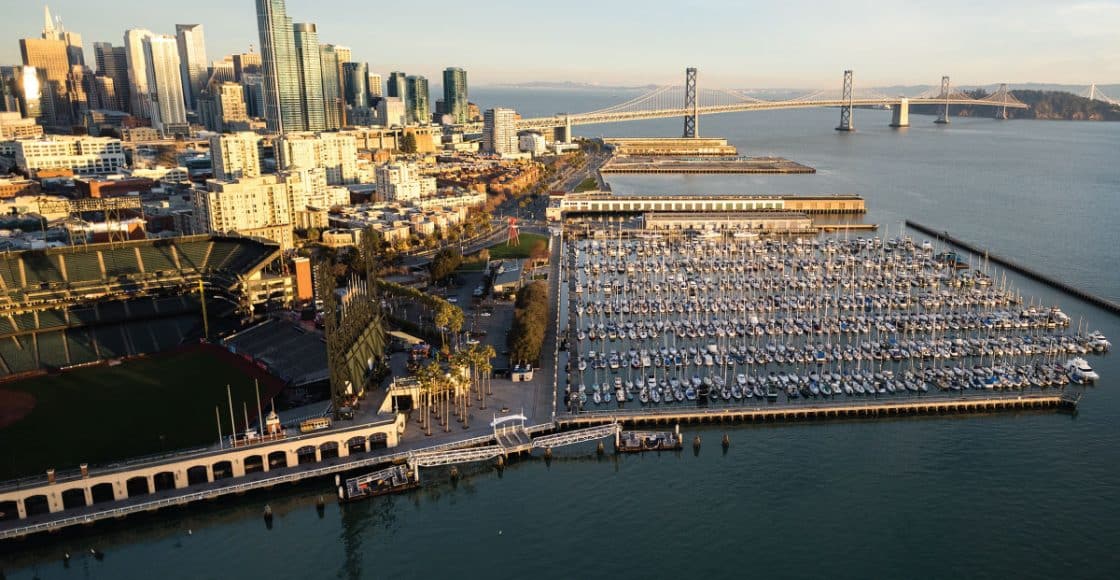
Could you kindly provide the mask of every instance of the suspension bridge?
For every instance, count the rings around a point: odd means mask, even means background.
[[[1091,100],[1100,101],[1111,105],[1120,106],[1120,100],[1111,98],[1098,89],[1095,83],[1091,83],[1086,90],[1078,95]]]
[[[932,105],[940,107],[937,123],[949,123],[949,106],[963,105],[994,108],[996,118],[1006,119],[1008,109],[1027,109],[1027,105],[1015,98],[1003,83],[996,92],[981,98],[975,98],[951,86],[949,76],[942,77],[939,90],[935,89],[914,97],[892,96],[855,88],[853,70],[844,71],[842,86],[837,91],[821,90],[784,100],[764,100],[737,90],[700,88],[697,68],[687,68],[684,85],[657,87],[630,100],[590,112],[519,119],[516,123],[516,130],[554,131],[557,138],[570,142],[572,126],[623,122],[678,117],[684,118],[683,137],[699,137],[699,117],[706,115],[754,111],[829,107],[840,108],[841,114],[837,131],[851,131],[855,129],[852,112],[857,107],[889,108],[893,111],[891,127],[909,127],[909,106],[914,105]],[[476,123],[465,126],[466,132],[482,132],[482,124]]]

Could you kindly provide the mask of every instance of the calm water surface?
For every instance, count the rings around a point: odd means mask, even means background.
[[[330,503],[321,518],[313,507],[316,495],[332,492],[328,482],[307,485],[7,547],[0,560],[8,578],[311,578],[454,577],[465,578],[696,577],[1115,578],[1120,576],[1120,487],[1116,477],[1120,464],[1120,365],[1112,356],[1090,359],[1105,379],[1086,394],[1079,414],[1040,413],[720,428],[705,431],[701,453],[596,458],[592,447],[570,449],[551,462],[527,459],[501,473],[481,468],[453,487],[442,471],[425,472],[432,484],[418,493],[339,507]],[[818,168],[816,176],[625,177],[611,180],[618,193],[858,193],[868,198],[868,220],[896,232],[906,217],[946,230],[1114,299],[1120,298],[1120,271],[1115,253],[1120,244],[1120,124],[955,119],[949,127],[933,126],[932,117],[914,116],[909,130],[891,130],[887,112],[855,110],[857,133],[838,134],[835,109],[703,117],[701,134],[727,137],[746,155],[781,155]],[[483,107],[506,103],[528,115],[593,109],[634,96],[624,92],[489,90],[472,95]],[[1120,340],[1118,318],[1011,275],[1026,295],[1061,304],[1070,315]],[[584,128],[583,135],[673,136],[680,133],[680,119]],[[94,543],[107,553],[103,562],[79,555],[64,569],[60,553],[81,551]],[[273,529],[266,530],[259,513],[266,501],[278,511]],[[726,455],[716,442],[725,431],[733,440]]]

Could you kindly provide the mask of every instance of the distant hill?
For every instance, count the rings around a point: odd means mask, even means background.
[[[1113,105],[1079,96],[1065,91],[1031,90],[1016,89],[1010,92],[1020,101],[1030,106],[1030,109],[1008,109],[1008,117],[1015,118],[1057,120],[1107,121],[1120,121],[1120,105]],[[979,116],[993,116],[995,110],[989,107],[974,107],[965,106],[950,106],[950,116],[968,117]],[[910,105],[911,114],[938,114],[941,110],[935,105]],[[982,98],[991,93],[983,89],[976,89],[967,93],[975,98]]]
[[[656,85],[642,85],[636,86],[614,85],[606,85],[591,83],[587,83],[568,81],[532,81],[528,82],[495,84],[489,86],[495,87],[512,88],[536,88],[559,89],[614,90],[648,90],[656,88]]]

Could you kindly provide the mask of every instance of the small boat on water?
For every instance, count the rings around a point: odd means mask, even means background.
[[[669,432],[651,432],[625,431],[619,435],[618,452],[631,453],[649,451],[678,450],[683,446],[679,431]]]

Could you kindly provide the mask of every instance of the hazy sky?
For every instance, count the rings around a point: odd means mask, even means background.
[[[436,79],[444,66],[466,67],[474,84],[544,80],[631,84],[681,84],[685,66],[699,66],[703,84],[710,87],[819,87],[839,84],[842,69],[853,68],[859,85],[936,84],[942,74],[950,74],[957,85],[1003,82],[1120,83],[1120,0],[1074,2],[1023,0],[1013,2],[980,0],[807,2],[798,0],[761,2],[572,0],[470,1],[287,0],[288,12],[295,22],[316,22],[322,42],[351,46],[356,59],[368,61],[372,71],[402,70]],[[253,0],[53,0],[48,4],[68,29],[81,33],[90,63],[94,40],[122,44],[123,30],[134,26],[172,34],[176,23],[203,23],[210,60],[259,44]],[[0,25],[0,64],[19,63],[18,38],[40,34],[44,1],[6,0]]]

